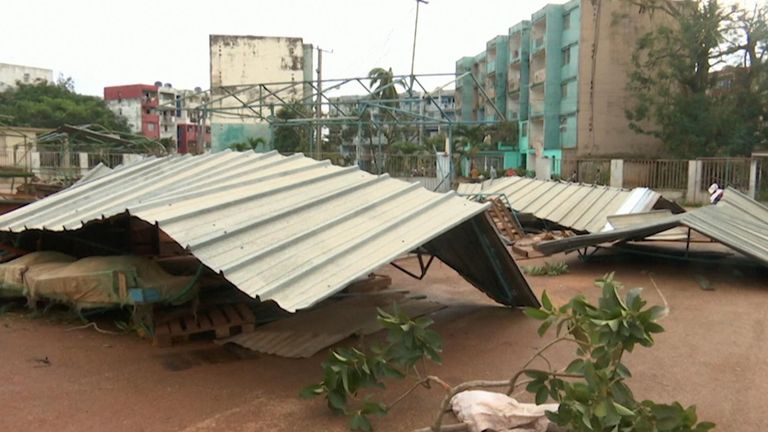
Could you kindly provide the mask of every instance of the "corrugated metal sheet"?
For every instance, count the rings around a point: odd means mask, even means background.
[[[611,215],[644,212],[650,211],[661,196],[648,188],[637,188],[630,191],[611,187],[539,180],[522,177],[504,177],[477,184],[459,184],[458,193],[472,197],[483,195],[505,194],[513,210],[522,213],[529,213],[540,219],[544,219],[575,230],[594,233],[609,229],[606,218]]]
[[[682,214],[663,217],[655,221],[612,231],[545,242],[536,245],[536,249],[548,254],[578,249],[610,242],[640,239],[662,232],[677,226],[686,226],[749,257],[768,265],[768,207],[748,197],[735,189],[726,189],[722,200],[716,205],[704,207]]]
[[[383,328],[377,319],[377,308],[389,309],[396,301],[400,310],[413,318],[437,311],[445,307],[439,303],[385,291],[361,296],[349,297],[336,301],[332,299],[306,311],[301,311],[294,315],[258,327],[252,332],[239,334],[216,342],[220,344],[234,343],[250,350],[292,358],[308,358],[328,347],[353,335],[363,336],[375,333]]]
[[[78,181],[74,183],[75,186],[83,184],[108,174],[112,172],[112,169],[106,166],[102,163],[99,163],[84,174]]]
[[[658,221],[667,219],[672,216],[672,212],[668,210],[657,210],[649,212],[607,216],[611,229],[621,229],[650,224]],[[688,235],[688,230],[683,227],[677,227],[646,238],[647,240],[664,241],[671,241],[686,240]]]
[[[218,271],[241,290],[263,300],[273,300],[289,311],[307,307],[335,293],[357,278],[450,231],[456,240],[474,239],[488,223],[483,214],[486,206],[462,199],[453,193],[439,194],[428,191],[417,185],[366,173],[352,167],[343,168],[298,155],[285,157],[276,153],[223,152],[198,156],[175,156],[147,159],[123,166],[109,174],[64,191],[0,217],[0,230],[17,232],[25,229],[76,230],[86,222],[127,212],[159,227],[213,270]],[[455,260],[455,251],[445,252],[445,261],[480,289],[496,300],[509,305],[536,305],[537,301],[516,265],[501,244],[491,240],[482,240],[483,250],[459,252],[464,255]],[[441,259],[442,250],[430,250]],[[473,266],[466,263],[485,259]]]

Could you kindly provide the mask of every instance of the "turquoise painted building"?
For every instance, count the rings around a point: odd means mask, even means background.
[[[476,77],[486,95],[506,120],[519,122],[519,136],[517,145],[499,144],[499,150],[503,151],[505,168],[523,167],[532,170],[536,156],[550,158],[555,172],[559,168],[563,150],[575,147],[577,142],[578,80],[580,0],[573,0],[562,5],[551,4],[534,13],[530,19],[510,27],[507,35],[500,35],[487,42],[486,51],[473,57],[464,57],[456,62],[456,73],[471,71]],[[457,100],[457,119],[468,122],[501,120],[470,76],[457,81],[457,92],[462,98]]]

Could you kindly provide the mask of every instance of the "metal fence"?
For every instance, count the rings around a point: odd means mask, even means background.
[[[581,159],[576,161],[576,181],[583,183],[605,185],[610,182],[610,160],[604,159]],[[563,176],[570,179],[570,174]]]
[[[356,164],[362,169],[373,174],[388,174],[393,177],[437,177],[436,160],[435,154],[418,155],[391,155],[383,153],[368,154],[369,157],[356,161],[354,155],[346,155],[339,153],[321,153],[319,160],[329,160],[332,164],[340,166],[352,166]],[[306,156],[314,157],[313,153]]]
[[[758,159],[757,179],[756,183],[757,185],[756,196],[756,200],[764,202],[768,202],[768,158]]]
[[[123,154],[113,153],[88,153],[88,167],[90,168],[95,166],[101,163],[111,168],[114,168],[124,162],[124,158]]]
[[[647,187],[655,189],[680,190],[685,190],[687,186],[688,176],[688,160],[636,160],[624,160],[623,167],[623,187],[629,188],[642,187]]]
[[[701,158],[702,164],[702,186],[706,189],[711,183],[717,183],[724,187],[731,187],[739,190],[745,193],[749,191],[750,171],[750,167],[752,159],[748,158]]]

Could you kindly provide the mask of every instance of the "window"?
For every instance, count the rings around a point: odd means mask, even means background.
[[[564,30],[568,30],[570,27],[570,23],[571,13],[569,12],[563,16],[563,28]]]
[[[570,63],[570,47],[563,49],[563,54],[562,61],[563,65],[566,65]]]
[[[147,130],[151,132],[155,131],[156,127],[154,123],[148,123],[147,126]]]
[[[168,126],[166,125],[163,126],[163,131],[167,133],[168,131]]]
[[[528,123],[526,122],[522,122],[521,125],[521,135],[520,133],[521,138],[526,138],[528,135]]]
[[[567,83],[563,83],[561,86],[561,98],[564,99],[568,97],[568,85]]]
[[[30,81],[30,74],[28,73],[24,73],[23,76],[23,80],[26,84],[27,83]]]

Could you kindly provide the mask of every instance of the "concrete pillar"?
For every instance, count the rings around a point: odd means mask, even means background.
[[[696,160],[690,160],[688,163],[688,175],[687,184],[686,201],[690,203],[695,203],[702,202],[703,190],[702,187],[702,170],[703,165],[702,161]]]
[[[552,173],[552,160],[547,157],[535,157],[535,175],[536,179],[543,180],[550,180]]]
[[[436,155],[436,171],[437,181],[439,185],[437,191],[440,192],[446,192],[451,189],[452,180],[451,177],[451,158],[450,154],[438,152]]]
[[[610,163],[610,183],[609,183],[611,187],[619,188],[623,187],[623,159],[612,159]]]
[[[89,166],[89,162],[88,153],[80,152],[78,155],[79,159],[80,175],[84,175],[91,167]]]
[[[757,192],[758,170],[758,159],[752,159],[750,165],[749,187],[748,192],[749,196],[753,199],[756,199]]]
[[[41,173],[40,166],[41,165],[40,160],[40,153],[38,152],[30,152],[30,157],[31,165],[30,167],[33,174],[39,177]]]
[[[123,154],[122,157],[122,164],[126,164],[143,159],[143,156],[138,154]]]

